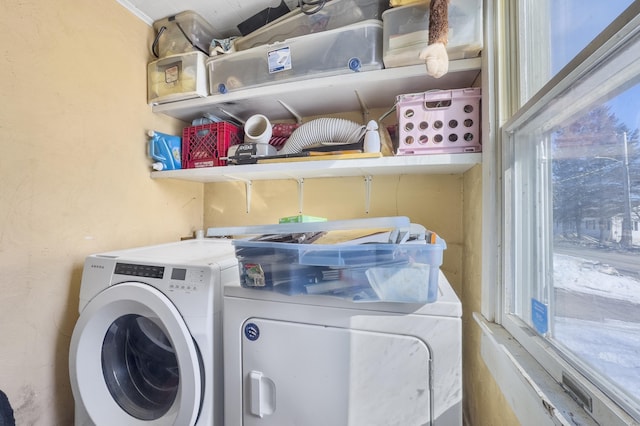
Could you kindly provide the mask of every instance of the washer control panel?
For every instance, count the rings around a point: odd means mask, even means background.
[[[154,278],[163,279],[165,267],[161,266],[146,265],[127,263],[117,262],[114,271],[115,274],[150,278]]]
[[[145,278],[154,280],[151,284],[160,289],[171,291],[180,291],[189,293],[199,290],[209,279],[209,272],[206,268],[192,267],[178,267],[154,265],[126,262],[117,262],[113,274]]]
[[[202,285],[208,282],[209,277],[207,273],[207,270],[199,268],[182,268],[175,267],[169,268],[171,271],[168,287],[170,291],[179,291],[192,292],[202,288]]]

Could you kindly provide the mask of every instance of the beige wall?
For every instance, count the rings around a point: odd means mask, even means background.
[[[464,235],[462,265],[464,273],[463,278],[461,299],[463,307],[463,350],[464,404],[465,416],[471,426],[512,426],[520,424],[487,368],[481,356],[480,348],[481,332],[473,317],[473,312],[481,312],[482,238],[491,238],[493,237],[482,233],[482,166],[477,166],[465,173],[463,187],[464,196],[463,211]]]
[[[0,153],[0,389],[7,393],[14,408],[18,425],[72,425],[73,406],[68,377],[68,345],[77,314],[78,293],[83,258],[92,252],[176,240],[202,226],[203,184],[154,180],[149,179],[150,162],[146,157],[146,129],[152,129],[172,133],[183,124],[154,114],[146,103],[146,65],[152,29],[113,0],[76,1],[64,0],[0,0]]]

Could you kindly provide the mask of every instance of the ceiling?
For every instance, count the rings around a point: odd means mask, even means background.
[[[224,38],[240,34],[236,25],[266,8],[280,5],[280,0],[115,0],[142,20],[150,25],[155,21],[188,10],[194,11],[207,21],[217,31],[216,38]],[[298,4],[298,0],[284,0],[285,4],[291,9],[295,8]]]

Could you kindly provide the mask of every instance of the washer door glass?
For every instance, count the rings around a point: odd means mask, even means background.
[[[165,415],[174,403],[178,392],[180,377],[177,357],[169,339],[163,331],[152,319],[136,314],[127,314],[116,319],[107,330],[102,347],[102,370],[107,387],[113,398],[122,409],[132,416],[147,421],[158,419]]]

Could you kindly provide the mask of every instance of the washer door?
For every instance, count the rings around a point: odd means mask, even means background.
[[[107,424],[148,425],[151,421],[155,425],[194,425],[200,410],[202,397],[202,383],[201,362],[196,346],[182,317],[170,300],[158,290],[148,285],[134,282],[128,282],[115,285],[104,290],[88,303],[82,312],[73,332],[70,348],[70,376],[73,394],[77,405],[81,403],[92,421],[97,424]]]

